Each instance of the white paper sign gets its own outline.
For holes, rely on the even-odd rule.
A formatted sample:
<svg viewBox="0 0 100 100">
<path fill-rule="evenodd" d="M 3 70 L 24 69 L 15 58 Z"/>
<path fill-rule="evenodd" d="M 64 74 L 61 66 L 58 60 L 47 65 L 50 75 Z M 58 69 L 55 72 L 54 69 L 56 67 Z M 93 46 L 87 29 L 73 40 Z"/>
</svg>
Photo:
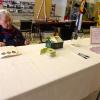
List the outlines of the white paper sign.
<svg viewBox="0 0 100 100">
<path fill-rule="evenodd" d="M 92 27 L 94 26 L 90 27 L 90 33 L 91 43 L 94 44 L 100 44 L 100 27 Z"/>
</svg>

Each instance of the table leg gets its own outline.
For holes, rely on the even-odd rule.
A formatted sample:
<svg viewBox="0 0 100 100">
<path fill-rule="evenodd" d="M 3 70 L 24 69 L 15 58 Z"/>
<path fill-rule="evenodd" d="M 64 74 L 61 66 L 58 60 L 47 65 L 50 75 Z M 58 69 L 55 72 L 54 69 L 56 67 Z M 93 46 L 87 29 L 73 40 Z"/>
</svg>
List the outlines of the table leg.
<svg viewBox="0 0 100 100">
<path fill-rule="evenodd" d="M 99 100 L 100 94 L 100 90 L 97 96 L 96 100 Z"/>
<path fill-rule="evenodd" d="M 40 28 L 38 30 L 39 32 L 40 42 L 43 43 L 42 38 L 42 36 Z"/>
</svg>

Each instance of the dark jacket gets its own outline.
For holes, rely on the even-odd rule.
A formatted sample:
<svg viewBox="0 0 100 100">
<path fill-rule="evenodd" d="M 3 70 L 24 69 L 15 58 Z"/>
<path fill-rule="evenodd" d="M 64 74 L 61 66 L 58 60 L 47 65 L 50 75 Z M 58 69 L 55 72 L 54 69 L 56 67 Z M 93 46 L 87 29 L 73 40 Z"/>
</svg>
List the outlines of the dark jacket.
<svg viewBox="0 0 100 100">
<path fill-rule="evenodd" d="M 1 25 L 0 27 L 0 42 L 4 42 L 6 45 L 7 46 L 14 45 L 15 46 L 19 46 L 24 45 L 24 42 L 25 40 L 21 33 L 18 29 L 13 26 L 12 25 L 12 29 L 4 29 Z"/>
</svg>

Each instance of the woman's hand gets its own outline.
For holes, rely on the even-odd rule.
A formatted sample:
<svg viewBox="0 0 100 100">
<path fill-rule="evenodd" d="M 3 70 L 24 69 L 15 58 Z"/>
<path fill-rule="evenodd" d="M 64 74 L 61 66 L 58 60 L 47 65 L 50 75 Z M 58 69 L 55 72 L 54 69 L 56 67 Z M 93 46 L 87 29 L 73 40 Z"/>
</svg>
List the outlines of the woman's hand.
<svg viewBox="0 0 100 100">
<path fill-rule="evenodd" d="M 5 46 L 5 43 L 4 42 L 0 42 L 0 47 Z"/>
<path fill-rule="evenodd" d="M 30 42 L 27 38 L 24 43 L 25 45 L 29 45 L 30 43 Z"/>
</svg>

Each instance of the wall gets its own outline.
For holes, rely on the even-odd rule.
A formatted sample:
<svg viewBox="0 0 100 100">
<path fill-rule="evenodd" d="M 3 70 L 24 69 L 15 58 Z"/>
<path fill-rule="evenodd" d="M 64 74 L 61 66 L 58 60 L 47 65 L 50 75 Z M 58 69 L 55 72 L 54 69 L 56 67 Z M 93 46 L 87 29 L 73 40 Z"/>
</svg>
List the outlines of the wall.
<svg viewBox="0 0 100 100">
<path fill-rule="evenodd" d="M 61 16 L 61 20 L 63 20 L 65 15 L 66 6 L 67 4 L 67 0 L 54 0 L 52 2 L 57 5 L 56 6 L 55 15 L 57 16 Z"/>
<path fill-rule="evenodd" d="M 100 2 L 100 0 L 94 0 L 94 2 Z"/>
</svg>

